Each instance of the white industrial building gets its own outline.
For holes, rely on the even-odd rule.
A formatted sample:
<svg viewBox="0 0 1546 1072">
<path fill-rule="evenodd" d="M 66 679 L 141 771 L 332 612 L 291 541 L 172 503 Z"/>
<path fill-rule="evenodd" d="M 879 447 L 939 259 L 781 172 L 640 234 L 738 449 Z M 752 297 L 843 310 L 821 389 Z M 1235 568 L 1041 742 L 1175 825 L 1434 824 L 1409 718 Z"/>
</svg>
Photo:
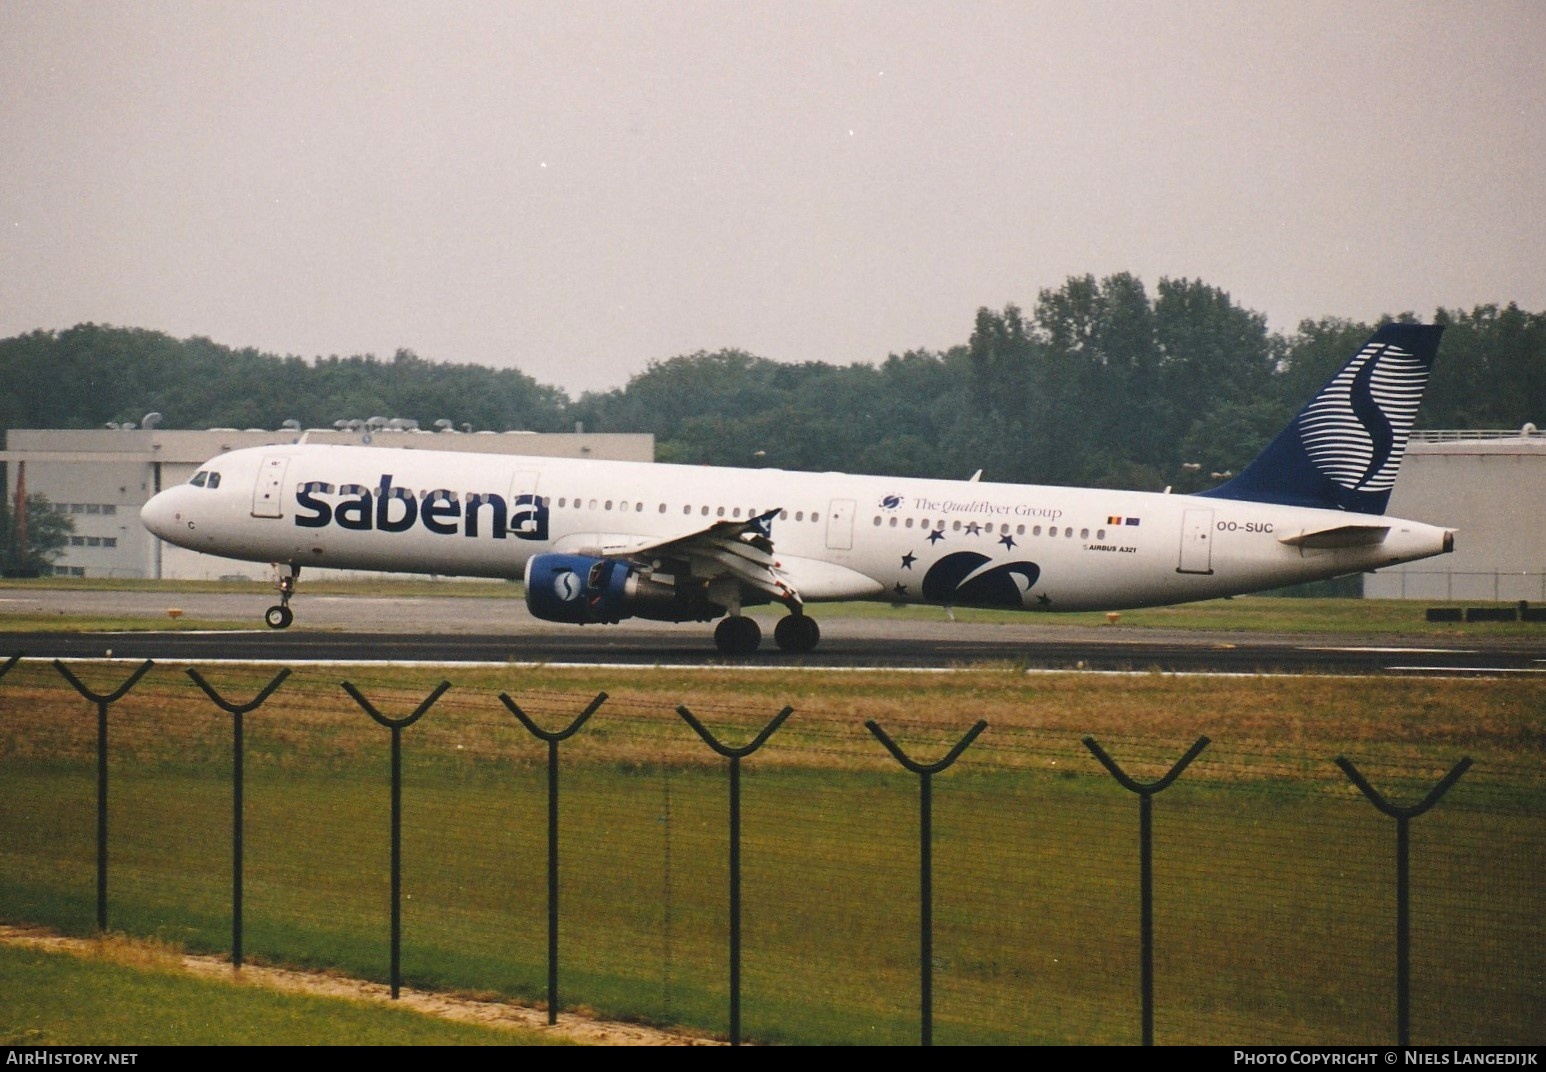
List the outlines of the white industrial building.
<svg viewBox="0 0 1546 1072">
<path fill-rule="evenodd" d="M 69 546 L 55 563 L 55 574 L 75 577 L 178 579 L 271 579 L 270 567 L 210 556 L 165 544 L 148 533 L 139 522 L 140 507 L 160 489 L 187 481 L 206 461 L 222 453 L 245 447 L 297 443 L 304 434 L 308 443 L 365 444 L 417 450 L 466 451 L 511 455 L 653 461 L 654 437 L 649 434 L 430 432 L 384 429 L 267 431 L 255 429 L 166 430 L 152 429 L 10 430 L 1 457 L 6 498 L 12 502 L 21 480 L 28 495 L 44 494 L 55 510 L 69 514 L 75 526 Z M 318 570 L 308 576 L 326 576 L 340 571 Z"/>
<path fill-rule="evenodd" d="M 1518 431 L 1433 431 L 1413 433 L 1388 508 L 1390 515 L 1457 529 L 1453 554 L 1380 570 L 1364 578 L 1365 597 L 1478 602 L 1546 602 L 1546 435 L 1528 424 Z"/>
</svg>

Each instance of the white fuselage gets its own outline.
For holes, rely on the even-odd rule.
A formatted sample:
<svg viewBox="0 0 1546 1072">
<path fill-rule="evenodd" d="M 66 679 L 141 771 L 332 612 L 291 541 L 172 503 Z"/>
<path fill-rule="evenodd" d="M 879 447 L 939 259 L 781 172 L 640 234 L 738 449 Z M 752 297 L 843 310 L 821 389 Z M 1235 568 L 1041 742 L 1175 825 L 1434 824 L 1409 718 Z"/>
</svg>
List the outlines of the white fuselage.
<svg viewBox="0 0 1546 1072">
<path fill-rule="evenodd" d="M 1207 599 L 1363 571 L 1440 554 L 1450 547 L 1450 530 L 1394 518 L 1186 495 L 885 477 L 299 444 L 233 451 L 209 462 L 204 471 L 219 474 L 218 487 L 181 485 L 159 493 L 143 510 L 144 523 L 158 536 L 182 547 L 230 558 L 317 567 L 519 578 L 533 554 L 556 551 L 604 555 L 643 541 L 686 537 L 720 521 L 750 518 L 777 508 L 770 537 L 779 566 L 804 601 L 879 599 L 898 602 L 966 603 L 923 578 L 947 555 L 982 556 L 982 570 L 1008 567 L 1025 609 L 1054 611 L 1128 608 Z M 1352 522 L 1389 527 L 1387 532 L 1340 547 L 1301 538 Z"/>
</svg>

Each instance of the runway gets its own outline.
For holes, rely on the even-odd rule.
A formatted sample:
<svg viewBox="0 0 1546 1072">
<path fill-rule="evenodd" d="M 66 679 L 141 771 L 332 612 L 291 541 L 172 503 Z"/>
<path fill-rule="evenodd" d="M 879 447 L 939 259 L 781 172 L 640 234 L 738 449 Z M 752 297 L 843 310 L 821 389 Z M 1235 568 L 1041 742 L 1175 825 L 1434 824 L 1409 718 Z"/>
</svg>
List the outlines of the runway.
<svg viewBox="0 0 1546 1072">
<path fill-rule="evenodd" d="M 1028 670 L 1261 674 L 1546 675 L 1546 631 L 1522 637 L 1406 638 L 1212 632 L 1053 624 L 1030 617 L 1023 623 L 982 623 L 836 616 L 820 619 L 824 638 L 815 653 L 786 655 L 768 639 L 754 656 L 727 658 L 714 651 L 711 624 L 667 624 L 629 621 L 615 626 L 574 627 L 533 620 L 518 601 L 480 598 L 388 598 L 320 595 L 296 600 L 297 624 L 286 631 L 252 630 L 0 633 L 0 660 L 20 652 L 30 658 L 154 660 L 202 664 L 221 661 L 379 663 L 610 665 L 635 666 L 741 666 L 793 670 L 810 668 L 939 670 L 983 666 L 1011 666 Z M 161 617 L 174 608 L 183 622 L 257 620 L 265 600 L 251 595 L 191 595 L 72 591 L 47 594 L 47 609 L 65 614 Z M 40 613 L 43 600 L 0 591 L 0 613 Z M 761 619 L 767 634 L 776 618 Z"/>
</svg>

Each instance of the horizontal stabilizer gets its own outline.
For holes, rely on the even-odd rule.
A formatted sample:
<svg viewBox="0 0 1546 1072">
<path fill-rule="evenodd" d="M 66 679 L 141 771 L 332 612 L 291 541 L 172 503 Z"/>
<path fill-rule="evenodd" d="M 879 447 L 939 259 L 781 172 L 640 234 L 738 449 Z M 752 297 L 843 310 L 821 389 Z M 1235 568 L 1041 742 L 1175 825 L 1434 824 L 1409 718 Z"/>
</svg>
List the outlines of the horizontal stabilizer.
<svg viewBox="0 0 1546 1072">
<path fill-rule="evenodd" d="M 1305 530 L 1293 535 L 1282 536 L 1278 539 L 1283 544 L 1311 549 L 1328 549 L 1347 548 L 1376 545 L 1384 541 L 1390 530 L 1389 525 L 1348 524 L 1313 530 Z"/>
</svg>

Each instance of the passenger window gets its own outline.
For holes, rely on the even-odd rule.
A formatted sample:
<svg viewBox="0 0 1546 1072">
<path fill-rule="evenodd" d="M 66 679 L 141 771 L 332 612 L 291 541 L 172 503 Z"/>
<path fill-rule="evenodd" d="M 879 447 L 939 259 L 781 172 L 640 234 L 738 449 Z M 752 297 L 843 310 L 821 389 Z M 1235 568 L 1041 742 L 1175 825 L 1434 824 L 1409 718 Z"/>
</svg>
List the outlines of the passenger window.
<svg viewBox="0 0 1546 1072">
<path fill-rule="evenodd" d="M 1089 530 L 1086 528 L 1081 529 L 1080 538 L 1083 539 L 1088 539 L 1089 535 Z"/>
<path fill-rule="evenodd" d="M 882 522 L 882 518 L 878 515 L 874 517 L 873 524 L 877 527 L 881 526 Z"/>
<path fill-rule="evenodd" d="M 1042 535 L 1042 527 L 1039 525 L 1035 525 L 1032 530 L 1032 535 L 1038 537 Z"/>
<path fill-rule="evenodd" d="M 813 512 L 811 516 L 811 520 L 813 523 L 819 521 L 819 512 Z"/>
<path fill-rule="evenodd" d="M 1097 532 L 1097 540 L 1104 541 L 1106 538 L 1106 531 L 1103 529 L 1099 529 Z"/>
<path fill-rule="evenodd" d="M 797 511 L 795 515 L 795 521 L 804 521 L 804 516 L 803 511 Z"/>
</svg>

